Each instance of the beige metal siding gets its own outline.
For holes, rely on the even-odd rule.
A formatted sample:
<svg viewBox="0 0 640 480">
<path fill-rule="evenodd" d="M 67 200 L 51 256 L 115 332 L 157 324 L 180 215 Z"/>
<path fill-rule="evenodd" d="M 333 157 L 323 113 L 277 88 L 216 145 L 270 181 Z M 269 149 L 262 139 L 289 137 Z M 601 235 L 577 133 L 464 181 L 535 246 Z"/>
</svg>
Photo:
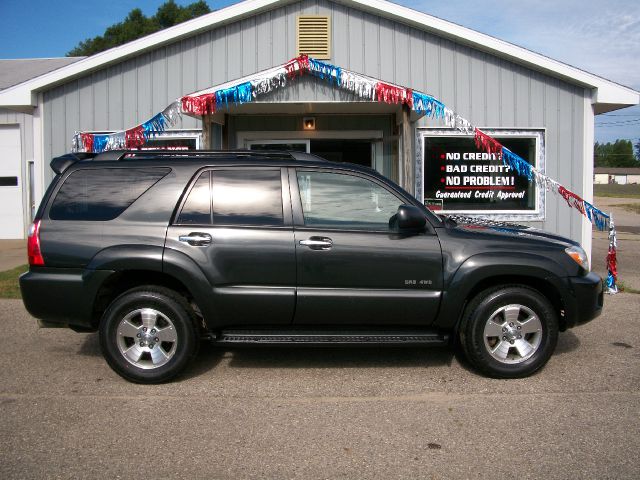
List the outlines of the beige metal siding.
<svg viewBox="0 0 640 480">
<path fill-rule="evenodd" d="M 331 19 L 331 44 L 340 47 L 332 49 L 330 62 L 385 81 L 393 82 L 430 93 L 481 127 L 545 128 L 546 134 L 546 173 L 577 193 L 582 194 L 583 122 L 584 114 L 583 89 L 488 54 L 417 29 L 325 0 L 305 0 L 275 9 L 154 50 L 55 88 L 45 93 L 45 158 L 70 150 L 73 131 L 128 128 L 147 119 L 180 95 L 238 78 L 284 62 L 296 55 L 296 18 L 301 15 L 328 15 Z M 351 101 L 351 97 L 324 84 L 307 79 L 275 93 L 265 100 L 273 102 L 304 101 Z M 546 220 L 536 225 L 580 240 L 580 216 L 569 209 L 561 198 L 549 193 L 546 198 Z M 201 123 L 187 116 L 177 128 L 195 128 Z"/>
</svg>

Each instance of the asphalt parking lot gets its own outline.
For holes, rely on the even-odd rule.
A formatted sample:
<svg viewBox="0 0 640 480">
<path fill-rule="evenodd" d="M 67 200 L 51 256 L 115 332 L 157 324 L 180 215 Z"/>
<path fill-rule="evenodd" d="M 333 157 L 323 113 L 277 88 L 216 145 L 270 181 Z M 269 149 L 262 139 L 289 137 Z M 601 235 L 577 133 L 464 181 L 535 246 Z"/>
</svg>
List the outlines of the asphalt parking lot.
<svg viewBox="0 0 640 480">
<path fill-rule="evenodd" d="M 448 349 L 255 349 L 224 351 L 205 346 L 185 377 L 171 384 L 146 387 L 127 383 L 111 371 L 101 357 L 96 334 L 78 334 L 65 330 L 38 330 L 19 300 L 0 300 L 0 321 L 4 329 L 0 341 L 0 478 L 232 478 L 364 479 L 369 478 L 616 478 L 640 479 L 637 455 L 640 450 L 640 295 L 622 294 L 607 298 L 605 313 L 594 322 L 562 334 L 556 354 L 544 370 L 529 379 L 504 381 L 483 378 L 466 368 Z"/>
</svg>

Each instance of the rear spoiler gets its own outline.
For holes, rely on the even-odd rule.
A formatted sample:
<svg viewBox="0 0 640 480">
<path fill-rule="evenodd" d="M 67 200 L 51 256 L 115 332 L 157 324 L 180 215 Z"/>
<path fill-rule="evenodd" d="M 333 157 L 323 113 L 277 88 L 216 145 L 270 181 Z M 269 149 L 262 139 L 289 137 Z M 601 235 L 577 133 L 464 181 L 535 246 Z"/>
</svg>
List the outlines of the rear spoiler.
<svg viewBox="0 0 640 480">
<path fill-rule="evenodd" d="M 51 169 L 57 174 L 63 174 L 70 166 L 79 161 L 95 157 L 97 154 L 80 152 L 78 153 L 70 153 L 57 157 L 53 158 L 50 164 Z"/>
</svg>

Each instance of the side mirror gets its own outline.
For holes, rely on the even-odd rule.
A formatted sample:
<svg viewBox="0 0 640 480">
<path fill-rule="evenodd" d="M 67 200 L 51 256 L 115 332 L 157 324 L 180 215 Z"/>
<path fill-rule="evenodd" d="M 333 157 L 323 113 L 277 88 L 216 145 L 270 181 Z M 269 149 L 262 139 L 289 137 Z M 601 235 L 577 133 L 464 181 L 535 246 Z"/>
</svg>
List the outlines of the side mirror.
<svg viewBox="0 0 640 480">
<path fill-rule="evenodd" d="M 400 231 L 419 231 L 425 228 L 426 223 L 426 219 L 423 213 L 415 206 L 403 204 L 399 206 L 396 214 L 391 217 L 389 224 L 390 229 Z"/>
</svg>

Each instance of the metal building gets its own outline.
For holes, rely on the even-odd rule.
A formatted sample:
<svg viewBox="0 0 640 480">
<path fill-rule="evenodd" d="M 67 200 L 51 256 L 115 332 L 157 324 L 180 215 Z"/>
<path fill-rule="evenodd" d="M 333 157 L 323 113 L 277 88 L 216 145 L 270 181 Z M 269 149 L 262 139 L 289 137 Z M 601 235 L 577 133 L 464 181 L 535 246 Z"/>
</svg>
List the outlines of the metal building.
<svg viewBox="0 0 640 480">
<path fill-rule="evenodd" d="M 594 115 L 640 103 L 640 93 L 576 68 L 464 27 L 382 0 L 248 0 L 116 48 L 80 60 L 0 91 L 0 150 L 20 138 L 19 153 L 11 153 L 21 195 L 21 213 L 8 203 L 1 215 L 22 216 L 22 233 L 30 223 L 29 197 L 37 202 L 53 175 L 48 166 L 50 157 L 71 151 L 74 134 L 79 131 L 107 133 L 126 129 L 144 122 L 181 96 L 281 65 L 302 52 L 369 77 L 431 94 L 474 124 L 492 134 L 545 173 L 587 200 L 592 200 Z M 503 182 L 512 183 L 513 197 L 496 198 L 481 189 L 471 198 L 462 196 L 464 182 L 490 181 L 493 176 L 460 171 L 461 165 L 479 172 L 492 161 L 475 157 L 471 138 L 425 116 L 414 115 L 400 104 L 366 101 L 309 76 L 254 102 L 232 105 L 200 118 L 185 117 L 151 144 L 168 148 L 297 148 L 335 160 L 367 164 L 400 183 L 432 207 L 447 212 L 478 214 L 516 220 L 579 240 L 590 251 L 592 226 L 585 218 L 568 208 L 564 200 L 534 186 L 518 184 L 504 175 Z M 442 194 L 447 187 L 453 193 L 448 197 Z M 16 235 L 3 229 L 0 236 Z M 8 156 L 2 156 L 3 170 Z"/>
</svg>

